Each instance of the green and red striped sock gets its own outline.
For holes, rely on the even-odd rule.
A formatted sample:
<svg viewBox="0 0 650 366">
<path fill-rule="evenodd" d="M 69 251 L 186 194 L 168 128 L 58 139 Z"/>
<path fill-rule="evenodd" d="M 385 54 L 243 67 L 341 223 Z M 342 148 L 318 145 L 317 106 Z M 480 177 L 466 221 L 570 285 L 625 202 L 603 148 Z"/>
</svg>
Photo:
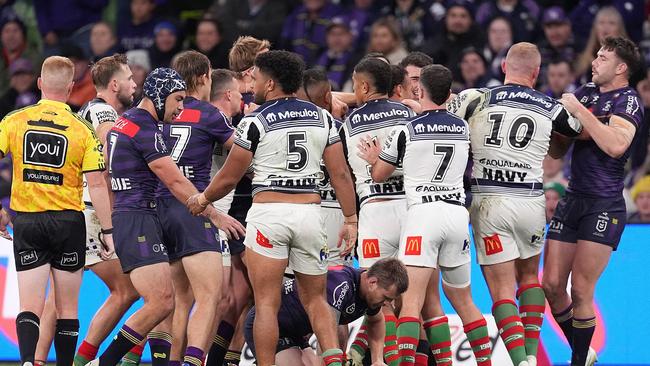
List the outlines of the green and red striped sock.
<svg viewBox="0 0 650 366">
<path fill-rule="evenodd" d="M 527 361 L 527 358 L 524 339 L 524 329 L 515 301 L 508 299 L 496 301 L 493 306 L 492 311 L 496 321 L 499 332 L 514 365 L 517 366 L 521 363 Z"/>
<path fill-rule="evenodd" d="M 415 357 L 420 331 L 420 319 L 413 317 L 400 317 L 397 329 L 397 336 L 399 352 L 399 366 L 413 366 L 415 363 Z"/>
<path fill-rule="evenodd" d="M 539 284 L 533 284 L 520 287 L 517 292 L 517 296 L 519 300 L 519 314 L 524 325 L 525 343 L 525 347 L 527 355 L 536 357 L 539 344 L 539 337 L 542 327 L 546 301 L 543 289 Z"/>
<path fill-rule="evenodd" d="M 491 343 L 488 332 L 486 319 L 482 318 L 478 320 L 464 325 L 464 330 L 468 338 L 478 366 L 491 366 L 491 358 L 492 350 Z"/>
<path fill-rule="evenodd" d="M 342 350 L 338 349 L 327 349 L 329 350 L 325 350 L 322 354 L 322 357 L 323 361 L 326 366 L 342 366 L 343 358 L 343 354 Z"/>
<path fill-rule="evenodd" d="M 397 339 L 397 319 L 394 314 L 389 314 L 384 316 L 385 320 L 385 331 L 384 360 L 388 366 L 398 366 L 400 358 Z"/>
<path fill-rule="evenodd" d="M 451 366 L 452 364 L 451 339 L 450 330 L 447 316 L 443 316 L 441 317 L 434 318 L 424 321 L 424 329 L 426 334 L 437 366 Z"/>
</svg>

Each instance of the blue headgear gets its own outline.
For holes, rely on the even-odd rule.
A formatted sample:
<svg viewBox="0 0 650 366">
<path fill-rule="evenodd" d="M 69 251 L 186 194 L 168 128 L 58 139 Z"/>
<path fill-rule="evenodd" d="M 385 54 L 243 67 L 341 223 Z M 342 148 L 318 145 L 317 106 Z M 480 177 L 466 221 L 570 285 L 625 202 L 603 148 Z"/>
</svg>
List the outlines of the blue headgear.
<svg viewBox="0 0 650 366">
<path fill-rule="evenodd" d="M 170 68 L 156 68 L 146 77 L 143 88 L 143 94 L 153 102 L 156 110 L 158 119 L 162 121 L 164 117 L 166 99 L 170 94 L 187 89 L 186 84 L 178 72 Z"/>
</svg>

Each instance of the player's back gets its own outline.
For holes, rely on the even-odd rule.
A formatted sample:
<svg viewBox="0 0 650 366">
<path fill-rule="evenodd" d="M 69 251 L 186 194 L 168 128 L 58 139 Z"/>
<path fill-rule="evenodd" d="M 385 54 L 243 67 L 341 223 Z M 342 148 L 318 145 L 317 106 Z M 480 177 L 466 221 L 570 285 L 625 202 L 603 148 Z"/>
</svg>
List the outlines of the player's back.
<svg viewBox="0 0 650 366">
<path fill-rule="evenodd" d="M 397 146 L 402 145 L 404 177 L 408 206 L 438 201 L 446 201 L 464 205 L 465 195 L 463 185 L 463 178 L 469 154 L 469 129 L 466 121 L 444 110 L 438 110 L 428 111 L 410 120 L 402 127 L 397 127 L 386 143 L 390 145 L 391 140 L 397 138 Z M 381 158 L 394 164 L 400 160 L 399 150 L 396 157 L 382 150 Z"/>
<path fill-rule="evenodd" d="M 354 175 L 357 194 L 362 205 L 371 198 L 405 198 L 402 170 L 398 168 L 389 179 L 382 183 L 377 183 L 372 180 L 370 173 L 370 167 L 364 160 L 357 156 L 357 145 L 368 135 L 382 142 L 386 140 L 393 127 L 399 124 L 404 124 L 406 120 L 415 114 L 403 104 L 385 99 L 377 99 L 368 102 L 353 111 L 346 119 L 341 130 L 341 136 L 344 143 L 346 157 Z"/>
<path fill-rule="evenodd" d="M 244 117 L 237 127 L 237 136 L 235 143 L 243 148 L 253 152 L 253 195 L 266 191 L 276 191 L 282 193 L 318 193 L 318 185 L 321 177 L 320 162 L 325 147 L 339 140 L 335 129 L 333 117 L 326 111 L 309 102 L 294 98 L 283 98 L 264 103 L 253 113 Z"/>
<path fill-rule="evenodd" d="M 462 92 L 449 106 L 450 111 L 469 121 L 471 137 L 471 149 L 473 157 L 472 184 L 472 192 L 477 193 L 507 195 L 538 196 L 542 194 L 542 162 L 549 149 L 549 144 L 555 121 L 561 120 L 566 126 L 569 117 L 562 105 L 555 100 L 531 88 L 514 84 L 507 84 L 499 87 L 480 89 L 469 89 Z"/>
<path fill-rule="evenodd" d="M 216 144 L 223 144 L 229 139 L 233 132 L 226 122 L 226 117 L 216 108 L 207 102 L 188 96 L 183 100 L 184 108 L 177 118 L 170 123 L 162 124 L 162 130 L 165 138 L 169 143 L 170 155 L 185 177 L 193 183 L 199 191 L 203 191 L 209 185 L 212 162 L 212 154 Z M 173 198 L 172 194 L 164 184 L 160 183 L 156 195 L 160 198 Z"/>
<path fill-rule="evenodd" d="M 83 207 L 82 199 L 82 172 L 104 169 L 103 155 L 99 148 L 100 144 L 91 125 L 70 110 L 70 106 L 60 102 L 43 99 L 36 104 L 17 110 L 5 116 L 0 125 L 0 149 L 3 155 L 12 154 L 14 163 L 11 198 L 11 209 L 21 212 L 34 212 L 68 210 L 82 211 Z"/>
<path fill-rule="evenodd" d="M 158 183 L 158 179 L 147 164 L 169 154 L 167 148 L 164 137 L 158 127 L 157 122 L 145 109 L 134 108 L 127 111 L 118 119 L 108 135 L 108 165 L 111 178 L 111 186 L 115 197 L 113 209 L 117 211 L 155 210 L 155 193 Z"/>
</svg>

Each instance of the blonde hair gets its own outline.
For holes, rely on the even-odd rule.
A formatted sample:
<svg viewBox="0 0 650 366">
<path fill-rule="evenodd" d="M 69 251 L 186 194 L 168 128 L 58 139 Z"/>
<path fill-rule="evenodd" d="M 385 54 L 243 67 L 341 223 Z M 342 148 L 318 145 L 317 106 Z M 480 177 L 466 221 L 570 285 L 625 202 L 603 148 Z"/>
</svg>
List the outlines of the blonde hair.
<svg viewBox="0 0 650 366">
<path fill-rule="evenodd" d="M 52 93 L 66 93 L 73 80 L 74 74 L 74 64 L 70 59 L 60 56 L 49 56 L 43 63 L 41 70 L 41 85 L 45 93 L 49 92 Z"/>
<path fill-rule="evenodd" d="M 541 55 L 536 45 L 526 42 L 519 42 L 510 47 L 505 59 L 506 67 L 506 74 L 515 74 L 523 76 L 530 76 L 540 67 L 541 61 Z"/>
<path fill-rule="evenodd" d="M 230 70 L 240 73 L 254 66 L 254 62 L 257 54 L 266 49 L 270 49 L 272 44 L 267 40 L 260 40 L 250 36 L 240 36 L 233 44 L 233 45 L 229 52 L 229 66 Z"/>
<path fill-rule="evenodd" d="M 601 40 L 598 39 L 597 25 L 599 20 L 604 17 L 612 17 L 616 20 L 618 29 L 617 30 L 618 33 L 610 36 L 620 36 L 628 38 L 627 32 L 626 32 L 622 16 L 617 9 L 611 6 L 605 6 L 598 11 L 594 20 L 588 40 L 583 52 L 579 55 L 574 68 L 576 75 L 580 77 L 589 70 L 591 69 L 591 64 L 601 46 Z"/>
</svg>

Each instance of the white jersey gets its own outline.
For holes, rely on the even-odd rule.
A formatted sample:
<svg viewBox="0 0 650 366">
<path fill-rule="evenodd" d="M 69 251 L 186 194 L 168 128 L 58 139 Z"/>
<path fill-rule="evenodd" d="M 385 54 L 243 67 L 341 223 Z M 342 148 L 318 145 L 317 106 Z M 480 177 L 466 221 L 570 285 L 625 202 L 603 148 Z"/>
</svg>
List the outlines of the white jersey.
<svg viewBox="0 0 650 366">
<path fill-rule="evenodd" d="M 367 102 L 353 111 L 346 119 L 341 130 L 341 135 L 347 160 L 354 175 L 357 194 L 362 206 L 371 198 L 396 199 L 401 199 L 405 198 L 403 175 L 401 167 L 396 170 L 389 179 L 381 183 L 374 182 L 370 174 L 370 165 L 364 160 L 357 156 L 357 146 L 361 140 L 369 136 L 377 139 L 381 144 L 385 141 L 394 126 L 404 124 L 407 119 L 414 116 L 413 111 L 403 104 L 385 99 L 378 99 Z"/>
<path fill-rule="evenodd" d="M 470 140 L 468 126 L 465 121 L 443 109 L 428 111 L 410 120 L 404 125 L 395 126 L 387 139 L 379 156 L 380 159 L 395 166 L 403 166 L 404 181 L 408 206 L 440 201 L 464 206 L 465 198 L 463 183 L 463 175 L 468 162 Z"/>
<path fill-rule="evenodd" d="M 543 178 L 542 162 L 548 151 L 551 134 L 554 131 L 569 137 L 576 137 L 582 128 L 578 120 L 571 116 L 558 101 L 531 88 L 514 84 L 507 84 L 492 88 L 468 89 L 460 93 L 448 106 L 449 110 L 469 122 L 471 134 L 471 148 L 473 156 L 472 185 L 472 193 L 479 193 L 503 195 L 536 196 L 543 194 L 542 182 Z"/>
<path fill-rule="evenodd" d="M 210 174 L 211 180 L 223 166 L 227 157 L 228 152 L 223 145 L 217 144 L 213 150 L 211 170 Z M 224 213 L 228 213 L 234 198 L 234 189 L 222 198 L 214 202 L 213 201 L 213 206 L 220 211 Z"/>
<path fill-rule="evenodd" d="M 119 116 L 115 109 L 109 104 L 101 98 L 95 98 L 88 102 L 79 110 L 78 115 L 90 122 L 95 129 L 102 123 L 107 122 L 114 123 Z M 86 179 L 84 174 L 83 181 L 83 199 L 86 205 L 92 207 L 90 196 Z"/>
<path fill-rule="evenodd" d="M 340 141 L 336 130 L 333 117 L 326 111 L 309 102 L 293 98 L 283 98 L 264 103 L 253 113 L 243 118 L 236 128 L 235 144 L 254 153 L 252 163 L 254 176 L 252 181 L 253 195 L 265 191 L 276 191 L 284 193 L 319 193 L 318 185 L 323 175 L 321 171 L 320 163 L 325 147 Z"/>
</svg>

